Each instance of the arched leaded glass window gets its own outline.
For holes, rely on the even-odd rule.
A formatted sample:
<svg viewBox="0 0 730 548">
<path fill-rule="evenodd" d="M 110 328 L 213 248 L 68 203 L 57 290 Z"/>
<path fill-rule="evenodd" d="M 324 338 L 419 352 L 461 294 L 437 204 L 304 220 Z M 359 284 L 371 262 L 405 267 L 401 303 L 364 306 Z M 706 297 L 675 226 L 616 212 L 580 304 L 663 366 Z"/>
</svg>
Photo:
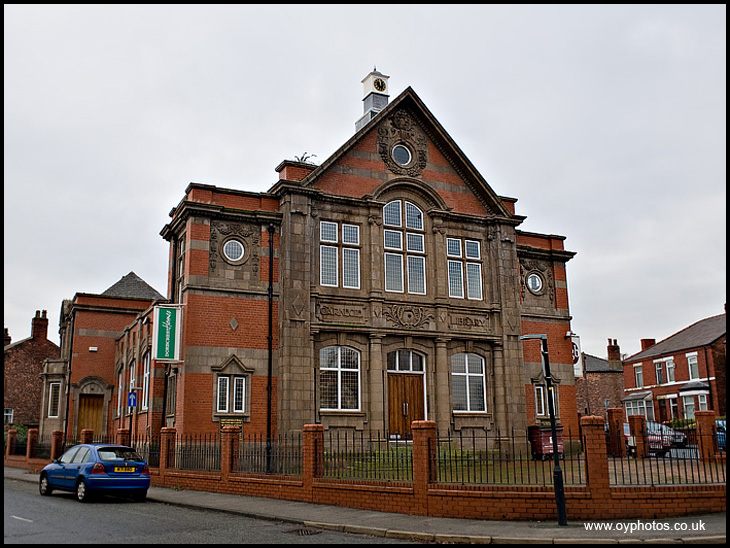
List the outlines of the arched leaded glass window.
<svg viewBox="0 0 730 548">
<path fill-rule="evenodd" d="M 392 292 L 426 295 L 426 255 L 423 211 L 410 201 L 394 200 L 385 205 L 383 209 L 384 243 L 385 291 Z"/>
</svg>

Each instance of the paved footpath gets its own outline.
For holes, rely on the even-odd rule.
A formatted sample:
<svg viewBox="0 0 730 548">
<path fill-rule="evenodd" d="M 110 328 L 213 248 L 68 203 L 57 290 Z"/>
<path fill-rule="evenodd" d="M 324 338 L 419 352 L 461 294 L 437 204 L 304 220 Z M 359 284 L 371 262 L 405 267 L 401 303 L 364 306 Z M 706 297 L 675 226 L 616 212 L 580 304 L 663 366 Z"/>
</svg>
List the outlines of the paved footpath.
<svg viewBox="0 0 730 548">
<path fill-rule="evenodd" d="M 618 543 L 667 543 L 726 544 L 726 514 L 709 514 L 654 520 L 607 520 L 591 522 L 569 521 L 568 526 L 559 526 L 556 521 L 496 521 L 426 517 L 371 511 L 272 499 L 153 487 L 148 492 L 148 500 L 167 504 L 225 512 L 254 518 L 282 521 L 310 527 L 434 543 L 527 544 L 532 543 L 553 544 Z M 19 481 L 38 482 L 38 474 L 20 469 L 4 468 L 5 478 Z"/>
</svg>

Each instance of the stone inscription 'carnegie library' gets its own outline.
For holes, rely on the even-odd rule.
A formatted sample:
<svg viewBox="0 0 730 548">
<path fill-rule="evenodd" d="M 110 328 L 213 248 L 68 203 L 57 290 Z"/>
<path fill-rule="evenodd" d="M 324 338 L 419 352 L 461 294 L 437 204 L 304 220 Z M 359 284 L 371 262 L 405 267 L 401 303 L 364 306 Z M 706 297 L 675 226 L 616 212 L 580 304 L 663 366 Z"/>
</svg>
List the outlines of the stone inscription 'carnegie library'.
<svg viewBox="0 0 730 548">
<path fill-rule="evenodd" d="M 321 321 L 325 322 L 350 323 L 354 322 L 359 323 L 364 323 L 367 318 L 366 310 L 363 306 L 334 304 L 330 303 L 318 303 L 317 308 L 317 318 Z"/>
<path fill-rule="evenodd" d="M 450 314 L 449 317 L 449 326 L 451 329 L 481 331 L 487 331 L 490 327 L 490 320 L 488 316 L 474 315 Z"/>
</svg>

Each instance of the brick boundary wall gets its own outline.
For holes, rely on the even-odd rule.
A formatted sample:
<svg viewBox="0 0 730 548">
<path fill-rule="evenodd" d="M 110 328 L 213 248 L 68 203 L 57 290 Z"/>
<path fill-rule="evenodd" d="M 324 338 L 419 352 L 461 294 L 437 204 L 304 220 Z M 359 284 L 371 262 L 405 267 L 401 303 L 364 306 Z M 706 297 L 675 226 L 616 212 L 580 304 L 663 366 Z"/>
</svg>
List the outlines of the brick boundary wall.
<svg viewBox="0 0 730 548">
<path fill-rule="evenodd" d="M 435 483 L 433 476 L 437 429 L 434 421 L 415 421 L 413 425 L 413 482 L 344 481 L 322 477 L 323 425 L 305 425 L 303 432 L 303 472 L 301 477 L 288 477 L 232 473 L 230 465 L 239 442 L 239 431 L 232 427 L 223 428 L 221 434 L 221 472 L 182 471 L 174 468 L 175 428 L 161 429 L 160 467 L 151 469 L 152 484 L 161 487 L 206 491 L 298 501 L 380 511 L 439 517 L 503 520 L 549 520 L 557 517 L 553 486 L 539 487 L 512 485 L 456 485 Z M 609 467 L 603 417 L 582 417 L 581 426 L 585 441 L 586 485 L 565 487 L 566 509 L 569 520 L 622 519 L 651 519 L 726 511 L 726 484 L 611 487 L 609 479 Z M 27 456 L 11 456 L 6 448 L 5 466 L 34 469 L 41 469 L 49 460 L 30 458 L 33 444 L 29 440 Z M 698 427 L 710 427 L 715 414 L 698 412 Z M 702 460 L 720 460 L 724 465 L 725 455 L 715 455 L 711 448 L 702 448 Z M 53 457 L 60 455 L 62 432 L 54 432 Z M 8 432 L 8 448 L 15 437 L 15 430 Z M 37 438 L 37 430 L 31 429 L 28 440 Z M 122 430 L 118 439 L 127 440 L 128 433 Z M 84 432 L 84 438 L 90 439 L 91 434 Z"/>
</svg>

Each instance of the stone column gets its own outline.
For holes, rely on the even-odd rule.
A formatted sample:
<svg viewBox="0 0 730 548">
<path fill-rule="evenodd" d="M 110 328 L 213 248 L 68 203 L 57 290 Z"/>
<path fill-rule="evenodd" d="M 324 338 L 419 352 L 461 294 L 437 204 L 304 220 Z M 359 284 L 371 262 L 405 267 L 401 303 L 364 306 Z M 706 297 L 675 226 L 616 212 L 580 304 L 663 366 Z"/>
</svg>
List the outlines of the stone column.
<svg viewBox="0 0 730 548">
<path fill-rule="evenodd" d="M 385 388 L 384 384 L 385 380 L 385 375 L 382 352 L 382 335 L 374 333 L 370 335 L 370 347 L 369 352 L 370 356 L 369 373 L 369 414 L 368 418 L 371 430 L 378 432 L 385 432 L 385 421 L 384 398 Z"/>
<path fill-rule="evenodd" d="M 433 390 L 435 397 L 436 415 L 435 413 L 436 422 L 440 432 L 445 433 L 450 429 L 451 423 L 451 415 L 450 378 L 450 366 L 448 359 L 447 345 L 450 339 L 442 338 L 436 338 L 435 377 L 436 385 Z"/>
</svg>

